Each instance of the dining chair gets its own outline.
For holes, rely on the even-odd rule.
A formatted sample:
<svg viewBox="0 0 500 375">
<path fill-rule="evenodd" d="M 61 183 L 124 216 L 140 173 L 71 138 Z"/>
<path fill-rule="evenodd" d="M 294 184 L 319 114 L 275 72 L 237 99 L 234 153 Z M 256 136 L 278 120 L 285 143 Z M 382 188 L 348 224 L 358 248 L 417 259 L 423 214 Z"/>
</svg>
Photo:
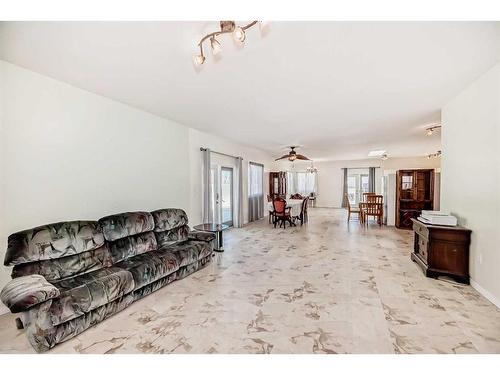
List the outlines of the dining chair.
<svg viewBox="0 0 500 375">
<path fill-rule="evenodd" d="M 377 219 L 377 223 L 381 226 L 382 225 L 383 211 L 383 195 L 371 195 L 367 197 L 367 202 L 363 202 L 360 204 L 361 216 L 361 220 L 363 224 L 367 224 L 369 216 L 372 216 Z"/>
<path fill-rule="evenodd" d="M 308 222 L 308 218 L 307 209 L 308 205 L 309 197 L 305 197 L 307 198 L 304 198 L 302 203 L 301 206 L 301 210 L 300 214 L 297 218 L 300 220 L 301 224 L 302 225 Z"/>
<path fill-rule="evenodd" d="M 283 225 L 284 228 L 286 228 L 286 222 L 288 221 L 291 227 L 293 225 L 291 215 L 290 213 L 291 207 L 287 207 L 286 200 L 281 198 L 277 198 L 273 200 L 273 206 L 274 210 L 273 215 L 273 221 L 275 229 L 278 222 L 280 223 L 280 227 Z"/>
<path fill-rule="evenodd" d="M 345 194 L 345 201 L 347 202 L 348 218 L 348 223 L 350 220 L 351 214 L 354 213 L 358 215 L 358 218 L 361 222 L 362 220 L 360 207 L 351 206 L 349 199 L 347 194 Z"/>
</svg>

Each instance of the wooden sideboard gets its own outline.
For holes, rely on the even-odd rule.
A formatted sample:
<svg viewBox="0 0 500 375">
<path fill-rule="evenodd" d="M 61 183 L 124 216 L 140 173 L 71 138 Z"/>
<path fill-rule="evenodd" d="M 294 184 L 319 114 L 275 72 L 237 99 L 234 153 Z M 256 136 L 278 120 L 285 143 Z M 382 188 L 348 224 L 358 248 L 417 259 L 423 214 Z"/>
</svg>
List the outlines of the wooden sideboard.
<svg viewBox="0 0 500 375">
<path fill-rule="evenodd" d="M 471 230 L 461 227 L 438 226 L 425 224 L 415 219 L 411 219 L 413 223 L 414 237 L 414 250 L 410 258 L 419 265 L 423 270 L 426 276 L 436 278 L 439 276 L 446 276 L 454 278 L 458 282 L 469 284 L 469 248 L 470 244 Z"/>
</svg>

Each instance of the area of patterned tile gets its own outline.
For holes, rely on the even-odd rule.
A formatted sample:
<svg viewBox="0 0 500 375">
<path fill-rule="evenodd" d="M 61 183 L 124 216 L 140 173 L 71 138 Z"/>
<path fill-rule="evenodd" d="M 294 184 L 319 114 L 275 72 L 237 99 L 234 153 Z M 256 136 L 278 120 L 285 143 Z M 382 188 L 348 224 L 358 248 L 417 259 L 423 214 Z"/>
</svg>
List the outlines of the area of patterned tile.
<svg viewBox="0 0 500 375">
<path fill-rule="evenodd" d="M 459 285 L 449 281 L 425 278 L 419 268 L 410 259 L 412 232 L 373 225 L 363 229 L 356 221 L 347 224 L 344 210 L 311 209 L 309 225 L 276 230 L 265 220 L 226 232 L 225 253 L 218 253 L 208 267 L 182 280 L 176 282 L 135 303 L 124 311 L 88 330 L 75 338 L 55 347 L 50 353 L 500 353 L 500 311 L 469 286 Z M 23 332 L 16 330 L 12 314 L 0 316 L 0 353 L 33 353 Z"/>
</svg>

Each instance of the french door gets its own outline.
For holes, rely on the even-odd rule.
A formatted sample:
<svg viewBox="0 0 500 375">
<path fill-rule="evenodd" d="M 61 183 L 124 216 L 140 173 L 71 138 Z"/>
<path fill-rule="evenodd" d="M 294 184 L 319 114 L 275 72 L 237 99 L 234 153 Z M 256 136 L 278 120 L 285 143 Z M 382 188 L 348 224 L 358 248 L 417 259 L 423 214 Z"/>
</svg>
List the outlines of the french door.
<svg viewBox="0 0 500 375">
<path fill-rule="evenodd" d="M 348 192 L 348 198 L 351 205 L 355 205 L 359 204 L 362 200 L 363 194 L 369 192 L 369 175 L 364 173 L 353 173 L 348 176 L 347 184 Z"/>
<path fill-rule="evenodd" d="M 231 226 L 233 225 L 234 191 L 233 168 L 229 167 L 212 166 L 211 171 L 212 202 L 213 212 L 213 222 L 225 224 Z"/>
</svg>

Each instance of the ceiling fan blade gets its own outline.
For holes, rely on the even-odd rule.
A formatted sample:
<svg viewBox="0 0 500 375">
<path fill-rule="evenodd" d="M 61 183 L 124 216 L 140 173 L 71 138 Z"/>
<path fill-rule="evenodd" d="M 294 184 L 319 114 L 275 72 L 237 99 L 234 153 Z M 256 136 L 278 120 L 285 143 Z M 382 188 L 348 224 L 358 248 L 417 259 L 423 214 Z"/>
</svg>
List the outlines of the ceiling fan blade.
<svg viewBox="0 0 500 375">
<path fill-rule="evenodd" d="M 310 160 L 310 159 L 303 155 L 299 154 L 297 154 L 296 157 L 296 159 L 303 160 Z"/>
<path fill-rule="evenodd" d="M 274 160 L 276 161 L 284 159 L 289 157 L 289 154 L 285 154 L 287 155 L 283 155 L 283 156 L 276 159 Z"/>
</svg>

